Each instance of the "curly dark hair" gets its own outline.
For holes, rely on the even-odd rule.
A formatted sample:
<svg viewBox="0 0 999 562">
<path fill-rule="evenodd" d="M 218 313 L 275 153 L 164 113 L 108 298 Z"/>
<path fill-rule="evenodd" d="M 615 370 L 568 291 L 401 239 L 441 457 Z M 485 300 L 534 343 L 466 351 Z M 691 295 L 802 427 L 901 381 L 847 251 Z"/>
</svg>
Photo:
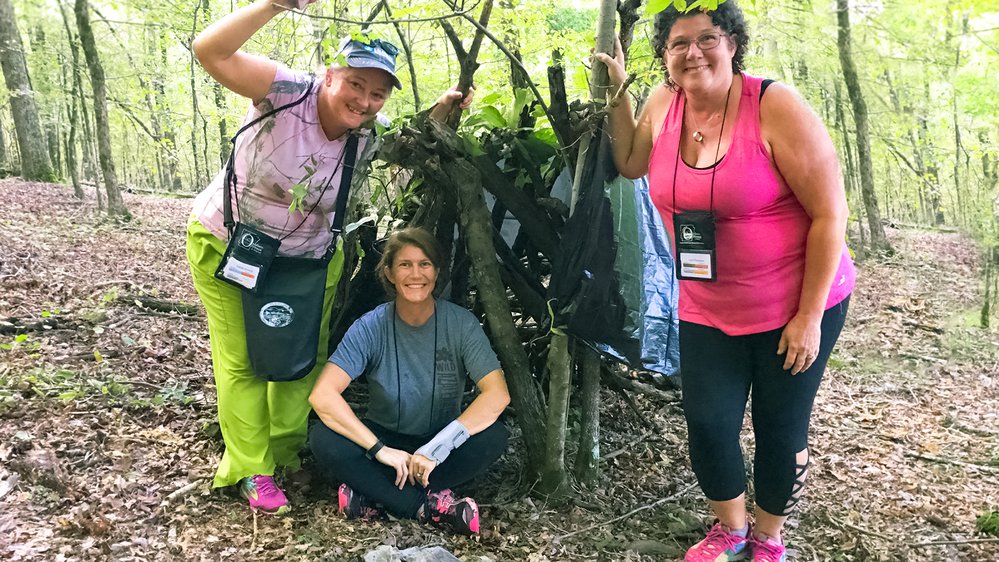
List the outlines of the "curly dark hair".
<svg viewBox="0 0 999 562">
<path fill-rule="evenodd" d="M 393 266 L 395 257 L 403 247 L 411 245 L 421 249 L 438 272 L 442 270 L 444 263 L 443 253 L 439 243 L 433 235 L 425 229 L 417 227 L 409 227 L 393 232 L 389 237 L 384 246 L 382 255 L 376 268 L 378 278 L 388 295 L 394 298 L 396 293 L 395 286 L 387 277 L 387 270 Z"/>
<path fill-rule="evenodd" d="M 749 39 L 746 23 L 741 8 L 737 5 L 735 0 L 727 0 L 716 9 L 707 13 L 713 23 L 732 38 L 736 45 L 736 50 L 732 60 L 732 68 L 734 74 L 743 70 L 743 62 Z M 674 24 L 680 19 L 686 17 L 692 17 L 704 12 L 697 10 L 686 13 L 680 13 L 671 4 L 655 16 L 654 27 L 653 49 L 658 59 L 662 61 L 665 50 L 665 45 Z M 666 70 L 666 83 L 672 87 L 675 86 Z"/>
</svg>

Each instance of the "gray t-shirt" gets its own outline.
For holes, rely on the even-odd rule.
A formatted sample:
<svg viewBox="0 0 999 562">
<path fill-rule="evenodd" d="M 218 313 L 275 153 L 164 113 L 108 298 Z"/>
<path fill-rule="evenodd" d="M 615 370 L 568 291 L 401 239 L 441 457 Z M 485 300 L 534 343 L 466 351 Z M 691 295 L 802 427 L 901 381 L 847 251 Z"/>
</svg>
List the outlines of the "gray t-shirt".
<svg viewBox="0 0 999 562">
<path fill-rule="evenodd" d="M 438 300 L 434 314 L 421 326 L 411 327 L 396 316 L 394 303 L 382 304 L 353 323 L 329 360 L 344 370 L 353 380 L 363 374 L 367 375 L 369 399 L 366 418 L 391 430 L 410 435 L 433 435 L 459 415 L 466 376 L 476 383 L 489 373 L 502 368 L 478 321 L 470 311 L 444 300 Z"/>
</svg>

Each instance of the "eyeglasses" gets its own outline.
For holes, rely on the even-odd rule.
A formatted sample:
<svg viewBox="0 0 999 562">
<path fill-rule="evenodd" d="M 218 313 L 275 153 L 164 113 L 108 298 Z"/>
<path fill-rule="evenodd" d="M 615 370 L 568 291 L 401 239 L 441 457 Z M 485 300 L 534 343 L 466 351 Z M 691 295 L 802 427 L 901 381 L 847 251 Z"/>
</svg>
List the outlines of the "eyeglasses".
<svg viewBox="0 0 999 562">
<path fill-rule="evenodd" d="M 720 44 L 721 38 L 728 34 L 711 32 L 712 33 L 706 33 L 700 36 L 694 41 L 684 38 L 677 39 L 667 44 L 666 51 L 672 55 L 682 55 L 687 53 L 692 43 L 696 45 L 700 51 L 706 51 L 716 48 Z"/>
</svg>

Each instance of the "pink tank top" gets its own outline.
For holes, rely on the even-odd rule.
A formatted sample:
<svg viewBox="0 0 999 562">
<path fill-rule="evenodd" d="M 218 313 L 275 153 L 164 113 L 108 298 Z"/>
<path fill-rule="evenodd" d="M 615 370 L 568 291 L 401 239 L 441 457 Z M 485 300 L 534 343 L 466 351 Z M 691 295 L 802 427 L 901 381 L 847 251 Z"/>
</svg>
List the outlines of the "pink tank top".
<svg viewBox="0 0 999 562">
<path fill-rule="evenodd" d="M 763 332 L 783 327 L 797 313 L 804 272 L 806 239 L 811 220 L 770 160 L 761 138 L 759 109 L 761 78 L 742 74 L 743 84 L 731 146 L 715 168 L 713 204 L 716 224 L 717 281 L 713 282 L 680 281 L 679 312 L 681 320 L 714 327 L 732 336 Z M 673 234 L 673 192 L 674 170 L 681 130 L 685 96 L 682 90 L 674 96 L 659 137 L 654 141 L 649 164 L 650 195 L 671 238 Z M 676 169 L 676 207 L 679 212 L 709 209 L 712 168 L 700 169 L 686 165 L 681 158 Z M 844 241 L 838 269 L 829 292 L 826 309 L 842 301 L 851 293 L 855 283 L 856 271 Z"/>
</svg>

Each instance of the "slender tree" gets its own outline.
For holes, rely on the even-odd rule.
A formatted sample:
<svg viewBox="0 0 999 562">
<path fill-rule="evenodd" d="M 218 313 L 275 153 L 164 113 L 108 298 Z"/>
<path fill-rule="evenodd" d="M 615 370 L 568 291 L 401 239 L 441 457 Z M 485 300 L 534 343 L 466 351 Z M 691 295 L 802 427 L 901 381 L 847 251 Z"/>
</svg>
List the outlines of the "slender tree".
<svg viewBox="0 0 999 562">
<path fill-rule="evenodd" d="M 42 130 L 34 92 L 31 86 L 23 51 L 23 46 L 17 26 L 15 13 L 10 0 L 0 0 L 0 62 L 7 88 L 10 93 L 10 103 L 21 160 L 21 175 L 24 179 L 47 181 L 54 181 L 54 175 L 45 135 Z"/>
<path fill-rule="evenodd" d="M 884 233 L 875 189 L 868 120 L 868 112 L 861 88 L 859 78 L 852 58 L 851 35 L 849 12 L 849 0 L 837 0 L 838 42 L 839 57 L 849 98 L 853 109 L 858 153 L 861 188 L 870 234 L 870 246 L 873 252 L 891 253 L 892 249 Z"/>
<path fill-rule="evenodd" d="M 130 219 L 131 215 L 125 205 L 119 188 L 112 150 L 110 129 L 108 115 L 105 75 L 99 56 L 90 22 L 88 0 L 75 0 L 74 10 L 79 34 L 80 43 L 84 53 L 90 75 L 93 94 L 98 146 L 98 154 L 107 194 L 107 211 L 110 216 Z"/>
</svg>

